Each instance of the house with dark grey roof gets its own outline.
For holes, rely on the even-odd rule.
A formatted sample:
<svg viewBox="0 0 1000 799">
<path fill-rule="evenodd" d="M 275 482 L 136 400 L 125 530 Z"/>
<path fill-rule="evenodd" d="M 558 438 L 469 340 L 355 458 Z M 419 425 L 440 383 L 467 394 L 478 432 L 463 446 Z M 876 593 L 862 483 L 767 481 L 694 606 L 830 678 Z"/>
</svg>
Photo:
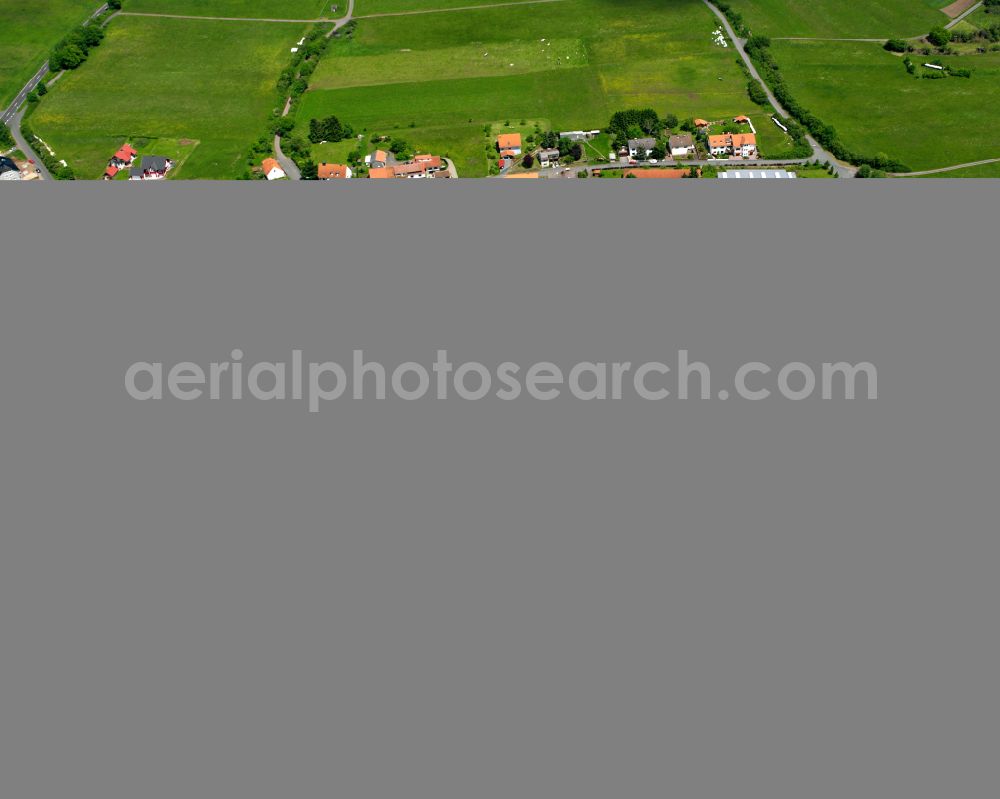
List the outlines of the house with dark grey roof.
<svg viewBox="0 0 1000 799">
<path fill-rule="evenodd" d="M 696 154 L 696 147 L 694 137 L 689 133 L 681 134 L 669 136 L 669 147 L 671 156 L 675 158 L 686 157 Z"/>
<path fill-rule="evenodd" d="M 173 163 L 169 158 L 162 156 L 142 156 L 141 160 L 138 166 L 132 166 L 129 171 L 129 180 L 152 180 L 163 179 L 168 171 L 173 168 Z"/>
<path fill-rule="evenodd" d="M 0 180 L 5 181 L 12 181 L 21 180 L 21 174 L 19 169 L 14 161 L 7 157 L 0 157 Z"/>
<path fill-rule="evenodd" d="M 560 156 L 560 152 L 559 149 L 553 148 L 543 148 L 538 151 L 538 158 L 540 166 L 544 168 L 549 166 L 558 164 Z"/>
<path fill-rule="evenodd" d="M 656 146 L 656 140 L 650 137 L 645 138 L 633 139 L 628 139 L 628 150 L 630 158 L 648 158 Z"/>
</svg>

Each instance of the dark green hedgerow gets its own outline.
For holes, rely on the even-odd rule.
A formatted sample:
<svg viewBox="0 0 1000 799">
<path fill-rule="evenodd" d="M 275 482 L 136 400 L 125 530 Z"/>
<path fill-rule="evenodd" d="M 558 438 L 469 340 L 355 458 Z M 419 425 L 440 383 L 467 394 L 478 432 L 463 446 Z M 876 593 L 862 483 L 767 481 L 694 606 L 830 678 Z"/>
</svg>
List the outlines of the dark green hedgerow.
<svg viewBox="0 0 1000 799">
<path fill-rule="evenodd" d="M 312 28 L 287 67 L 282 71 L 276 86 L 277 102 L 269 124 L 268 133 L 263 134 L 251 145 L 247 157 L 247 168 L 242 176 L 243 180 L 261 176 L 251 170 L 263 159 L 273 153 L 273 136 L 281 136 L 282 151 L 298 163 L 303 179 L 315 179 L 317 171 L 315 164 L 311 160 L 311 150 L 308 142 L 300 137 L 292 135 L 295 125 L 295 109 L 299 100 L 308 88 L 309 80 L 321 58 L 329 47 L 328 25 L 317 25 Z M 350 23 L 334 35 L 340 38 L 352 38 L 354 24 Z M 286 99 L 289 103 L 288 114 L 283 113 Z"/>
</svg>

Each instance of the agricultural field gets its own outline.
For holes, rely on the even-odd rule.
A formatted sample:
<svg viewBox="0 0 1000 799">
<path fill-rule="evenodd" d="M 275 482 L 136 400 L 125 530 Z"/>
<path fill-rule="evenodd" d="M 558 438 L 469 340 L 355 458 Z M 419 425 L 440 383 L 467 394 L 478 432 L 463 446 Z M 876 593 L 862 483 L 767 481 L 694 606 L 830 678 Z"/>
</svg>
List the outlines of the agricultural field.
<svg viewBox="0 0 1000 799">
<path fill-rule="evenodd" d="M 304 132 L 310 119 L 334 114 L 361 132 L 403 137 L 414 148 L 452 156 L 461 176 L 486 175 L 484 125 L 533 119 L 556 129 L 602 128 L 616 109 L 650 106 L 662 114 L 722 118 L 752 111 L 743 74 L 735 63 L 735 52 L 712 44 L 716 20 L 700 0 L 561 0 L 552 2 L 413 15 L 361 18 L 352 39 L 334 43 L 316 71 L 298 109 L 299 132 Z M 369 8 L 436 8 L 437 0 L 358 0 L 357 13 L 363 16 Z M 323 160 L 331 145 L 324 145 L 313 155 Z"/>
<path fill-rule="evenodd" d="M 243 170 L 243 157 L 250 142 L 260 135 L 276 102 L 275 80 L 289 59 L 289 47 L 304 33 L 306 26 L 249 22 L 227 22 L 121 17 L 109 24 L 106 39 L 80 68 L 65 74 L 38 106 L 30 121 L 31 126 L 82 179 L 100 177 L 108 159 L 123 141 L 172 141 L 182 161 L 170 176 L 180 178 L 227 179 L 237 177 Z"/>
<path fill-rule="evenodd" d="M 974 70 L 972 77 L 923 80 L 907 74 L 900 57 L 887 53 L 877 44 L 850 42 L 802 42 L 774 41 L 771 49 L 794 96 L 806 107 L 837 130 L 844 143 L 852 149 L 871 155 L 882 152 L 907 164 L 913 170 L 929 169 L 999 156 L 992 132 L 1000 125 L 1000 53 L 955 57 L 939 57 L 942 63 Z"/>
<path fill-rule="evenodd" d="M 980 7 L 959 24 L 959 26 L 969 26 L 974 29 L 988 27 L 1000 22 L 1000 11 L 987 11 L 985 7 Z"/>
<path fill-rule="evenodd" d="M 361 18 L 371 15 L 405 13 L 417 11 L 422 12 L 432 10 L 457 9 L 474 6 L 488 6 L 500 4 L 506 5 L 520 2 L 537 3 L 539 0 L 355 0 L 355 16 Z M 563 0 L 552 0 L 557 3 Z"/>
<path fill-rule="evenodd" d="M 124 0 L 123 8 L 126 12 L 247 18 L 292 19 L 305 19 L 332 18 L 342 15 L 329 12 L 331 3 L 324 0 Z M 347 6 L 347 0 L 336 0 L 344 10 Z"/>
<path fill-rule="evenodd" d="M 949 4 L 944 0 L 728 0 L 731 6 L 741 13 L 753 32 L 774 37 L 862 37 L 883 38 L 916 36 L 927 32 L 931 27 L 946 23 L 949 18 L 939 10 Z"/>
<path fill-rule="evenodd" d="M 46 59 L 51 48 L 77 25 L 85 21 L 100 4 L 100 0 L 11 0 L 0 0 L 0 108 L 5 108 Z"/>
</svg>

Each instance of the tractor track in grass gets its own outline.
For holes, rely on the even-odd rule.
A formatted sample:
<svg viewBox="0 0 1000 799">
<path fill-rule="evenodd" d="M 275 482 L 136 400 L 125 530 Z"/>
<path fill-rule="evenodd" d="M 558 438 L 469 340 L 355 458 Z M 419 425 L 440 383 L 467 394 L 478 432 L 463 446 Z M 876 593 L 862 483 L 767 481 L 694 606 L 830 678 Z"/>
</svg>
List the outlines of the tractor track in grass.
<svg viewBox="0 0 1000 799">
<path fill-rule="evenodd" d="M 150 12 L 132 12 L 122 11 L 114 16 L 194 20 L 240 22 L 303 24 L 337 23 L 337 19 L 328 17 L 308 19 L 276 18 L 233 17 L 160 13 Z M 505 2 L 436 9 L 425 9 L 358 15 L 351 17 L 356 20 L 468 11 L 506 7 L 523 6 L 563 2 L 566 0 L 514 0 Z"/>
<path fill-rule="evenodd" d="M 1000 162 L 1000 158 L 992 158 L 978 161 L 933 169 L 902 173 L 890 173 L 891 177 L 918 177 L 945 173 L 962 169 L 992 164 Z"/>
</svg>

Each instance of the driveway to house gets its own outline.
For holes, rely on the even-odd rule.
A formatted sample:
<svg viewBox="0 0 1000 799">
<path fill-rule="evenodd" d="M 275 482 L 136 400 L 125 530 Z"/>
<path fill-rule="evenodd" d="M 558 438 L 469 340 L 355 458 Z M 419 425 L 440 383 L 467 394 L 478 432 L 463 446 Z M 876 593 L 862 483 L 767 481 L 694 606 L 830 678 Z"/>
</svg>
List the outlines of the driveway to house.
<svg viewBox="0 0 1000 799">
<path fill-rule="evenodd" d="M 281 136 L 275 135 L 273 144 L 276 158 L 289 180 L 301 180 L 301 171 L 292 159 L 283 153 L 281 146 Z M 353 17 L 354 6 L 355 0 L 349 0 L 346 14 L 334 22 L 333 28 L 327 33 L 327 38 L 331 37 L 339 30 L 349 23 Z M 291 97 L 287 97 L 282 117 L 288 116 L 291 108 Z"/>
<path fill-rule="evenodd" d="M 721 22 L 752 77 L 759 82 L 764 89 L 770 103 L 779 114 L 787 119 L 791 117 L 778 101 L 768 85 L 761 77 L 755 66 L 745 50 L 745 40 L 738 37 L 724 13 L 720 10 L 709 0 L 702 0 Z M 844 177 L 853 177 L 857 168 L 840 161 L 822 147 L 808 132 L 806 138 L 813 151 L 813 156 L 811 160 L 827 161 L 834 166 L 839 176 Z"/>
</svg>

